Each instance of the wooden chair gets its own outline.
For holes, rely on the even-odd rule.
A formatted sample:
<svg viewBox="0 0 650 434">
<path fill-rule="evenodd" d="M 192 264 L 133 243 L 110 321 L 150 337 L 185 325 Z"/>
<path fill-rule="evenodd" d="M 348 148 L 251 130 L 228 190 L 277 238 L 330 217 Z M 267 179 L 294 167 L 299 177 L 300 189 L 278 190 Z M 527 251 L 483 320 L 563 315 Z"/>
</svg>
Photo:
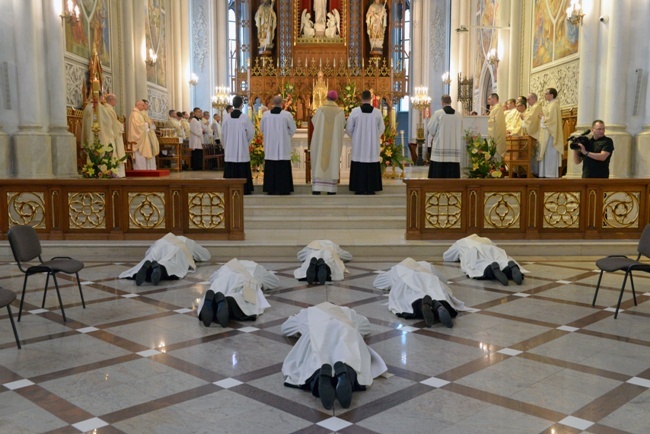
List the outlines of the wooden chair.
<svg viewBox="0 0 650 434">
<path fill-rule="evenodd" d="M 417 143 L 408 142 L 408 146 L 410 153 L 410 155 L 412 160 L 412 164 L 415 165 L 417 161 L 418 154 L 417 149 Z"/>
<path fill-rule="evenodd" d="M 125 154 L 127 158 L 124 163 L 125 163 L 125 170 L 133 170 L 134 162 L 134 152 L 135 152 L 133 148 L 136 143 L 137 142 L 125 142 Z"/>
<path fill-rule="evenodd" d="M 508 176 L 513 179 L 514 173 L 518 173 L 520 168 L 524 169 L 527 177 L 531 177 L 530 159 L 535 140 L 531 137 L 526 135 L 524 136 L 507 136 L 506 141 L 506 152 L 503 161 L 508 168 Z"/>
<path fill-rule="evenodd" d="M 215 170 L 220 169 L 223 165 L 224 157 L 224 153 L 217 153 L 217 146 L 213 144 L 203 144 L 203 151 L 202 170 Z"/>
</svg>

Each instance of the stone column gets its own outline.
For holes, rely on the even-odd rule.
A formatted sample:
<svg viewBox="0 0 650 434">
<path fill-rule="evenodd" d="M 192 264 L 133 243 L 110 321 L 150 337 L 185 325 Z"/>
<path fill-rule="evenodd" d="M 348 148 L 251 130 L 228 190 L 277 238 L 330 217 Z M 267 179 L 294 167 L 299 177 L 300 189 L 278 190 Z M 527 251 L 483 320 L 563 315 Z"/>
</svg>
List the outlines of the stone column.
<svg viewBox="0 0 650 434">
<path fill-rule="evenodd" d="M 522 1 L 511 1 L 510 8 L 510 14 L 509 47 L 508 90 L 507 98 L 517 98 L 520 94 L 520 85 L 519 81 L 521 61 L 521 41 L 522 37 L 521 30 L 521 23 Z"/>
<path fill-rule="evenodd" d="M 133 16 L 133 23 L 132 30 L 134 54 L 133 69 L 135 80 L 135 100 L 131 102 L 132 106 L 136 99 L 148 99 L 147 73 L 145 61 L 146 57 L 146 35 L 145 31 L 146 15 L 146 0 L 132 0 Z"/>
<path fill-rule="evenodd" d="M 635 148 L 633 153 L 634 171 L 635 178 L 650 178 L 650 86 L 646 86 L 645 105 L 645 113 L 643 131 L 637 135 L 635 142 Z M 645 18 L 640 28 L 645 29 L 650 28 L 650 2 L 644 2 L 638 15 Z M 646 42 L 646 59 L 644 75 L 647 84 L 650 74 L 650 43 Z M 614 152 L 618 152 L 617 148 Z"/>
<path fill-rule="evenodd" d="M 422 32 L 426 31 L 426 19 L 423 13 L 423 0 L 413 0 L 411 4 L 411 16 L 413 33 L 412 46 L 412 53 L 420 53 L 421 55 L 411 57 L 410 85 L 409 94 L 414 95 L 415 87 L 425 85 L 426 81 L 426 77 L 423 72 L 423 60 L 427 51 L 423 50 L 426 45 Z M 410 142 L 414 142 L 417 134 L 417 125 L 421 119 L 419 110 L 411 106 L 410 129 L 410 137 L 406 139 Z"/>
<path fill-rule="evenodd" d="M 216 4 L 215 47 L 214 51 L 217 59 L 216 68 L 217 85 L 225 85 L 230 87 L 231 83 L 228 82 L 228 63 L 226 59 L 228 59 L 228 32 L 227 28 L 228 24 L 227 19 L 227 10 L 228 4 L 227 0 L 216 0 Z"/>
<path fill-rule="evenodd" d="M 124 71 L 124 88 L 122 105 L 124 108 L 124 112 L 128 120 L 128 118 L 137 98 L 143 98 L 136 96 L 135 62 L 140 60 L 141 56 L 136 48 L 136 42 L 133 33 L 134 24 L 133 19 L 133 0 L 122 0 L 122 28 L 123 32 L 122 41 L 123 47 L 122 47 Z"/>
<path fill-rule="evenodd" d="M 10 138 L 8 134 L 4 132 L 1 123 L 0 126 L 0 179 L 5 178 L 10 178 L 12 174 L 11 173 L 11 155 Z"/>
<path fill-rule="evenodd" d="M 38 42 L 43 40 L 39 31 L 43 23 L 41 0 L 13 0 L 15 16 L 14 31 L 15 63 L 17 72 L 17 79 L 19 130 L 13 137 L 13 151 L 15 166 L 15 175 L 19 178 L 52 178 L 52 164 L 51 141 L 49 135 L 43 131 L 43 113 L 46 102 L 44 98 L 44 78 L 42 60 L 45 55 L 43 48 Z"/>
<path fill-rule="evenodd" d="M 498 55 L 501 59 L 497 68 L 497 92 L 500 98 L 500 103 L 502 104 L 509 98 L 508 85 L 510 58 L 509 50 L 510 44 L 509 30 L 504 29 L 500 29 L 495 31 L 497 32 L 498 48 L 497 46 Z M 502 0 L 499 2 L 498 15 L 495 26 L 500 27 L 505 27 L 509 24 L 511 1 L 507 0 Z"/>
<path fill-rule="evenodd" d="M 462 71 L 462 62 L 464 57 L 465 47 L 461 38 L 461 34 L 454 30 L 459 28 L 462 22 L 461 15 L 461 1 L 451 2 L 450 12 L 450 39 L 449 52 L 450 56 L 449 69 L 450 78 L 452 79 L 448 92 L 452 99 L 452 106 L 462 114 L 462 106 L 458 102 L 458 73 Z"/>
<path fill-rule="evenodd" d="M 50 0 L 42 0 L 43 14 L 45 33 L 45 45 L 47 72 L 47 92 L 49 115 L 49 132 L 52 148 L 52 170 L 54 175 L 58 177 L 73 176 L 78 177 L 76 155 L 76 140 L 74 135 L 68 131 L 66 109 L 64 54 L 64 41 L 63 28 L 55 3 Z"/>
<path fill-rule="evenodd" d="M 181 9 L 179 17 L 181 24 L 181 33 L 183 36 L 181 39 L 181 56 L 177 59 L 181 62 L 183 70 L 183 87 L 182 98 L 180 102 L 182 110 L 190 110 L 194 107 L 190 107 L 190 86 L 187 84 L 191 74 L 190 65 L 191 60 L 190 53 L 190 40 L 189 36 L 191 31 L 190 24 L 190 9 L 189 0 L 181 0 Z"/>
</svg>

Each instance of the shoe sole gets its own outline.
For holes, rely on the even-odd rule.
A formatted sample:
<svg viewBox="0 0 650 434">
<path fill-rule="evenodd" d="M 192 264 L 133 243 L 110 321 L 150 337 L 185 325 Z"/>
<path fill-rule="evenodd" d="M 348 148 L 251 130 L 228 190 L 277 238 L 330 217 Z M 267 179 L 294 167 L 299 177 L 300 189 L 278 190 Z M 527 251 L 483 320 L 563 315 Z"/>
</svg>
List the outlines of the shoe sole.
<svg viewBox="0 0 650 434">
<path fill-rule="evenodd" d="M 223 328 L 227 327 L 229 320 L 229 314 L 228 305 L 222 293 L 218 293 L 215 296 L 215 300 L 217 304 L 216 313 L 217 321 Z M 219 294 L 222 297 L 218 297 Z"/>
<path fill-rule="evenodd" d="M 213 301 L 215 295 L 212 290 L 207 290 L 206 294 L 202 308 L 200 313 L 199 318 L 203 323 L 205 327 L 209 327 L 211 324 L 214 316 L 214 312 L 212 307 Z"/>
<path fill-rule="evenodd" d="M 136 281 L 136 286 L 141 286 L 144 282 L 146 279 L 147 270 L 149 269 L 151 265 L 151 261 L 145 261 L 145 262 L 141 268 L 140 268 L 136 274 L 135 283 Z"/>
<path fill-rule="evenodd" d="M 444 306 L 440 305 L 437 309 L 438 316 L 441 323 L 445 325 L 448 328 L 453 328 L 453 324 L 451 316 L 447 309 Z"/>
<path fill-rule="evenodd" d="M 347 367 L 341 362 L 336 362 L 334 366 L 334 370 L 337 380 L 337 384 L 335 389 L 336 397 L 343 408 L 349 408 L 351 404 L 352 391 L 352 387 L 350 379 L 347 371 Z"/>
<path fill-rule="evenodd" d="M 335 390 L 331 383 L 332 375 L 332 368 L 329 364 L 325 364 L 320 368 L 319 381 L 319 393 L 321 402 L 324 408 L 328 410 L 332 409 L 334 405 L 334 401 L 336 396 Z"/>
</svg>

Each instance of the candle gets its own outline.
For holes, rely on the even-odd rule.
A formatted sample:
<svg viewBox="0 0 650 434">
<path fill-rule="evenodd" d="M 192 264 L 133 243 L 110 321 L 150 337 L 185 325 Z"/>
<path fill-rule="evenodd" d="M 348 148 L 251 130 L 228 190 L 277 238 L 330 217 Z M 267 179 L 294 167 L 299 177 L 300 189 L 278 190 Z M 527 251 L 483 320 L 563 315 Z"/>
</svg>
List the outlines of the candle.
<svg viewBox="0 0 650 434">
<path fill-rule="evenodd" d="M 291 61 L 291 67 L 292 69 L 294 65 L 294 61 L 292 56 Z"/>
<path fill-rule="evenodd" d="M 322 58 L 319 58 L 319 68 L 322 67 Z"/>
<path fill-rule="evenodd" d="M 365 61 L 363 57 L 362 58 L 362 69 L 365 68 Z"/>
<path fill-rule="evenodd" d="M 336 60 L 334 57 L 333 62 L 333 66 L 335 69 L 336 65 Z"/>
</svg>

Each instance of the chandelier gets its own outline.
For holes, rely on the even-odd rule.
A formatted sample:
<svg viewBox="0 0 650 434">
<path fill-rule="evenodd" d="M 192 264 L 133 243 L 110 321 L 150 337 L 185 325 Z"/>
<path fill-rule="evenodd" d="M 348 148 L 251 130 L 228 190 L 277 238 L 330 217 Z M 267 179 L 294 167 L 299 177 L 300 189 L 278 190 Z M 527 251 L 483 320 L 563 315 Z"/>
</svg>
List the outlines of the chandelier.
<svg viewBox="0 0 650 434">
<path fill-rule="evenodd" d="M 446 85 L 450 85 L 452 81 L 451 77 L 449 72 L 445 72 L 442 76 L 442 83 Z"/>
<path fill-rule="evenodd" d="M 575 26 L 579 24 L 582 25 L 583 21 L 584 14 L 582 10 L 582 6 L 580 0 L 571 0 L 570 4 L 566 11 L 567 16 L 566 20 Z"/>
<path fill-rule="evenodd" d="M 223 111 L 228 104 L 230 104 L 230 94 L 229 90 L 227 86 L 216 86 L 215 89 L 215 95 L 211 96 L 212 107 L 219 110 L 219 111 Z"/>
<path fill-rule="evenodd" d="M 429 106 L 431 102 L 431 99 L 428 95 L 428 87 L 423 86 L 415 87 L 415 94 L 411 98 L 411 102 L 415 108 L 421 110 Z"/>
</svg>

